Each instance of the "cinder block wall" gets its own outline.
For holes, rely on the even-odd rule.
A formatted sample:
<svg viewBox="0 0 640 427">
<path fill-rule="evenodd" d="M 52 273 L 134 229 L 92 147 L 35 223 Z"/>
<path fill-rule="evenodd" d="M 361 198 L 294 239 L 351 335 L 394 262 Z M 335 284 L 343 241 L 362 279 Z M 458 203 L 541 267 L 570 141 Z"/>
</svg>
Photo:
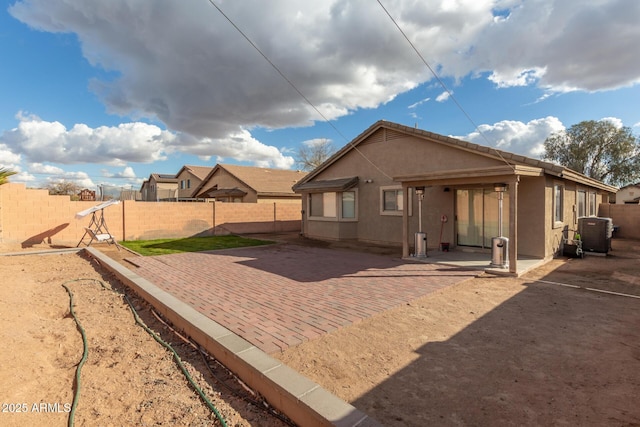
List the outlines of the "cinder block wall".
<svg viewBox="0 0 640 427">
<path fill-rule="evenodd" d="M 616 237 L 635 239 L 640 239 L 640 205 L 610 204 L 600 204 L 599 209 L 598 216 L 612 218 L 614 226 L 618 226 L 619 228 Z"/>
<path fill-rule="evenodd" d="M 234 203 L 141 202 L 128 200 L 108 207 L 103 212 L 109 231 L 118 240 L 136 240 L 162 238 L 175 238 L 202 235 L 241 233 L 264 233 L 300 230 L 301 203 Z M 0 242 L 21 243 L 26 246 L 44 242 L 64 246 L 74 246 L 78 244 L 91 220 L 91 214 L 79 220 L 75 218 L 76 213 L 94 206 L 100 202 L 89 202 L 71 201 L 69 196 L 50 196 L 46 190 L 28 189 L 22 184 L 9 183 L 0 186 Z"/>
</svg>

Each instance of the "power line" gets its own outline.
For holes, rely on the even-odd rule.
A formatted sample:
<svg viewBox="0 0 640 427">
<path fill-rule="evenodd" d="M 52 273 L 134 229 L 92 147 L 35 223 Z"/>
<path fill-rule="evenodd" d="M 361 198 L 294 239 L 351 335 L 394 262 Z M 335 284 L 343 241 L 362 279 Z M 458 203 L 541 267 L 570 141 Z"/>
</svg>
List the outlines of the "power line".
<svg viewBox="0 0 640 427">
<path fill-rule="evenodd" d="M 491 147 L 491 143 L 475 122 L 454 96 L 453 94 L 415 46 L 408 37 L 397 22 L 382 3 L 381 0 L 377 0 L 377 2 L 387 15 L 408 43 L 437 81 L 443 88 L 456 105 L 474 127 L 476 130 L 487 143 L 489 147 L 493 149 L 503 162 L 513 169 L 515 172 L 515 169 L 501 154 L 497 149 Z"/>
<path fill-rule="evenodd" d="M 392 179 L 392 178 L 366 156 L 343 134 L 297 87 L 279 68 L 239 27 L 229 16 L 225 14 L 222 10 L 213 0 L 209 0 L 209 2 L 245 39 L 270 65 L 318 114 L 322 119 L 355 150 L 368 162 L 387 178 Z"/>
</svg>

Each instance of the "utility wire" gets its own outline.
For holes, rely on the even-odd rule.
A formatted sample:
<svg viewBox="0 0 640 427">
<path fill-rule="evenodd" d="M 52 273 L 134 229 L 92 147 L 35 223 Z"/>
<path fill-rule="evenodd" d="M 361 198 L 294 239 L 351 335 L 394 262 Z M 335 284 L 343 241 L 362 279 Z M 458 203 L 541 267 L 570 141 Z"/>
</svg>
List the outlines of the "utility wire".
<svg viewBox="0 0 640 427">
<path fill-rule="evenodd" d="M 496 153 L 502 160 L 505 163 L 515 171 L 515 167 L 508 162 L 496 148 L 491 147 L 491 143 L 475 122 L 454 96 L 439 76 L 426 60 L 402 29 L 398 23 L 392 16 L 387 9 L 382 3 L 381 0 L 377 0 L 377 2 L 383 10 L 412 48 L 437 81 L 443 88 L 456 105 L 474 127 L 476 130 L 487 143 Z"/>
<path fill-rule="evenodd" d="M 213 0 L 209 0 L 209 2 L 243 37 L 271 66 L 317 113 L 321 118 L 357 152 L 368 162 L 387 178 L 392 179 L 392 178 L 366 156 L 348 139 L 303 93 L 279 68 L 239 27 L 229 16 L 225 14 L 222 10 Z"/>
</svg>

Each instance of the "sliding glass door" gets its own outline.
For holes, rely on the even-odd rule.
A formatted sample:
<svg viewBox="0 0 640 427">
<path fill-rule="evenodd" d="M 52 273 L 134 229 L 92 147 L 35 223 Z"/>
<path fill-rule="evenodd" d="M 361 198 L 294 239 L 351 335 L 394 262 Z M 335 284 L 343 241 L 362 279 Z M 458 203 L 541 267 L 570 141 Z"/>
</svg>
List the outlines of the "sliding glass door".
<svg viewBox="0 0 640 427">
<path fill-rule="evenodd" d="M 487 189 L 469 189 L 465 190 L 456 190 L 457 245 L 487 248 L 491 248 L 491 238 L 499 236 L 499 227 L 498 220 L 499 216 L 498 199 L 498 195 L 495 191 Z M 508 193 L 504 193 L 503 204 L 503 225 L 502 230 L 503 236 L 508 237 L 509 200 Z"/>
</svg>

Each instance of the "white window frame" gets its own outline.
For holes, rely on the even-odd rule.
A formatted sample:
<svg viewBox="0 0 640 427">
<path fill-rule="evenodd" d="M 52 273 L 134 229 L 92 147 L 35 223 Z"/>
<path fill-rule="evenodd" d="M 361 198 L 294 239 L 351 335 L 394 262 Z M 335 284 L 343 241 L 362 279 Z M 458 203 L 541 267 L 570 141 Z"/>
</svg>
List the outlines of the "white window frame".
<svg viewBox="0 0 640 427">
<path fill-rule="evenodd" d="M 587 209 L 588 214 L 587 215 L 591 217 L 597 216 L 597 193 L 592 191 L 588 193 L 588 197 L 587 204 L 588 208 Z"/>
<path fill-rule="evenodd" d="M 576 213 L 577 217 L 582 217 L 587 216 L 588 209 L 587 194 L 586 190 L 577 190 L 576 197 L 576 207 L 577 211 Z"/>
<path fill-rule="evenodd" d="M 565 196 L 565 187 L 563 183 L 554 183 L 553 190 L 552 217 L 553 215 L 553 227 L 558 228 L 564 226 L 565 212 L 564 214 Z M 558 209 L 558 202 L 560 203 L 559 210 Z"/>
</svg>

